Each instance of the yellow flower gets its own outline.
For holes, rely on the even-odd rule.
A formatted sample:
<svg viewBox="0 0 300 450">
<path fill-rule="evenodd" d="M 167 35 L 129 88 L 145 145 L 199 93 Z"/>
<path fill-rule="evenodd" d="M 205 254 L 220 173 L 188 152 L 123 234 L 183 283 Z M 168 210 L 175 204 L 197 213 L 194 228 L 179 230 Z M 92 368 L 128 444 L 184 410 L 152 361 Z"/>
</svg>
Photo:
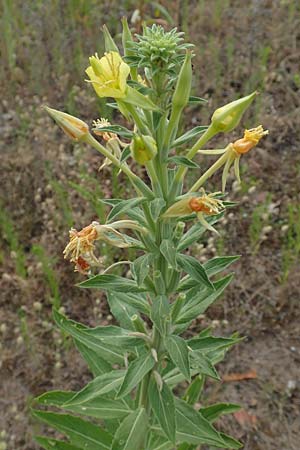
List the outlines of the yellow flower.
<svg viewBox="0 0 300 450">
<path fill-rule="evenodd" d="M 106 52 L 100 60 L 97 54 L 89 58 L 90 63 L 91 65 L 85 70 L 90 79 L 89 81 L 93 84 L 94 89 L 99 97 L 104 97 L 123 98 L 126 96 L 127 84 L 127 78 L 130 72 L 130 67 L 124 62 L 119 54 L 114 51 Z"/>
<path fill-rule="evenodd" d="M 200 190 L 200 196 L 188 196 L 180 200 L 174 204 L 165 212 L 163 216 L 164 218 L 181 217 L 185 215 L 191 214 L 194 212 L 196 213 L 199 220 L 204 227 L 212 231 L 217 232 L 210 224 L 206 221 L 204 216 L 209 216 L 216 215 L 221 212 L 224 208 L 223 202 L 217 198 L 214 198 L 220 193 L 218 192 L 212 193 L 207 195 L 202 187 Z"/>
<path fill-rule="evenodd" d="M 48 113 L 71 139 L 75 141 L 78 141 L 89 133 L 89 128 L 87 124 L 81 120 L 73 116 L 63 112 L 45 106 L 45 108 Z"/>
</svg>

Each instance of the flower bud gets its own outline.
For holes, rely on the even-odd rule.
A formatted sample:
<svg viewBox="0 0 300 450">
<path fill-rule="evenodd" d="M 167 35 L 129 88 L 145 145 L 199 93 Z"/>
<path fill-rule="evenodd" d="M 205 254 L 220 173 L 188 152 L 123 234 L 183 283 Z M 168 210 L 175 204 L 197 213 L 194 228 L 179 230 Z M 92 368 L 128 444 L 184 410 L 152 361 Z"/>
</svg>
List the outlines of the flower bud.
<svg viewBox="0 0 300 450">
<path fill-rule="evenodd" d="M 135 135 L 130 145 L 132 156 L 138 163 L 143 165 L 154 158 L 157 153 L 157 146 L 155 140 L 151 136 L 147 136 L 143 135 L 141 136 Z"/>
<path fill-rule="evenodd" d="M 45 108 L 48 113 L 62 129 L 72 140 L 77 141 L 81 140 L 85 136 L 89 133 L 89 128 L 87 124 L 81 120 L 73 116 L 63 112 L 45 106 Z"/>
<path fill-rule="evenodd" d="M 214 129 L 218 132 L 228 132 L 234 129 L 239 123 L 243 115 L 246 110 L 250 105 L 254 99 L 257 94 L 256 91 L 251 94 L 245 97 L 239 99 L 221 107 L 216 110 L 213 115 L 211 119 L 211 123 Z"/>
<path fill-rule="evenodd" d="M 173 108 L 183 109 L 187 105 L 189 100 L 192 80 L 192 73 L 191 58 L 192 56 L 191 51 L 187 51 L 185 59 L 179 74 L 172 100 Z"/>
</svg>

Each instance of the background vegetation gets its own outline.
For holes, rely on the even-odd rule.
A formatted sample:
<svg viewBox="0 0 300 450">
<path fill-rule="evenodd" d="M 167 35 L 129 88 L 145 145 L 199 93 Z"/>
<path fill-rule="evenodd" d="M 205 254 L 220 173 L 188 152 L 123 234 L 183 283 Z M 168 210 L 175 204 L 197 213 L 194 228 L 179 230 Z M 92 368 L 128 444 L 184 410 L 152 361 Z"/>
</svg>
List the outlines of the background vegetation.
<svg viewBox="0 0 300 450">
<path fill-rule="evenodd" d="M 101 116 L 114 120 L 113 110 L 105 106 L 83 79 L 89 55 L 103 50 L 101 27 L 105 22 L 118 41 L 120 18 L 124 15 L 133 20 L 132 27 L 139 31 L 142 19 L 153 20 L 169 28 L 179 26 L 196 46 L 195 66 L 198 70 L 194 92 L 208 100 L 207 106 L 187 110 L 186 121 L 205 125 L 214 108 L 258 88 L 261 94 L 242 125 L 251 126 L 261 124 L 270 130 L 270 137 L 243 159 L 244 178 L 241 188 L 234 184 L 232 200 L 241 199 L 241 205 L 226 217 L 218 239 L 213 236 L 193 248 L 193 253 L 203 259 L 218 254 L 243 254 L 236 268 L 236 277 L 223 302 L 195 322 L 195 331 L 210 325 L 226 334 L 238 330 L 249 338 L 233 350 L 220 370 L 225 382 L 219 386 L 209 383 L 207 395 L 212 402 L 229 400 L 244 404 L 244 411 L 220 425 L 245 442 L 245 450 L 299 449 L 300 435 L 298 416 L 300 398 L 297 371 L 300 354 L 299 332 L 300 242 L 300 133 L 300 6 L 298 0 L 176 0 L 153 2 L 142 1 L 50 0 L 27 2 L 16 0 L 1 0 L 0 39 L 1 64 L 0 69 L 1 194 L 0 215 L 1 302 L 0 321 L 1 347 L 0 377 L 3 382 L 0 388 L 0 449 L 37 449 L 31 438 L 37 426 L 29 417 L 30 398 L 53 387 L 78 390 L 89 378 L 88 371 L 68 340 L 55 329 L 51 317 L 52 304 L 67 311 L 70 316 L 90 325 L 109 323 L 112 319 L 104 299 L 97 293 L 77 289 L 73 285 L 81 278 L 61 256 L 68 236 L 70 226 L 80 228 L 96 218 L 103 223 L 105 208 L 99 199 L 112 196 L 125 197 L 130 195 L 116 171 L 107 169 L 99 174 L 98 168 L 102 162 L 94 151 L 70 142 L 42 111 L 41 105 L 46 104 L 79 116 L 89 122 Z M 118 260 L 120 253 L 102 246 L 103 260 Z M 242 133 L 241 127 L 227 138 L 232 141 Z"/>
</svg>

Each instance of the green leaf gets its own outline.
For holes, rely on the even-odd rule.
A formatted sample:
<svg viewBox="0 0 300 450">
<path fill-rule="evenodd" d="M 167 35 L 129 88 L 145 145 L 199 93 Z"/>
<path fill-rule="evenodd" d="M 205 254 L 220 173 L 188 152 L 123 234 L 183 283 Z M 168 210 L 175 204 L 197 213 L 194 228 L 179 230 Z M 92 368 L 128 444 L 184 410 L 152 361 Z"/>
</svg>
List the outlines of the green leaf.
<svg viewBox="0 0 300 450">
<path fill-rule="evenodd" d="M 167 261 L 170 267 L 176 270 L 178 269 L 177 262 L 177 256 L 176 249 L 173 243 L 170 239 L 163 239 L 160 246 L 160 251 Z"/>
<path fill-rule="evenodd" d="M 167 333 L 168 323 L 170 323 L 170 305 L 168 299 L 165 295 L 161 295 L 157 297 L 153 300 L 150 318 L 158 330 L 161 336 L 163 336 Z"/>
<path fill-rule="evenodd" d="M 187 296 L 185 305 L 181 310 L 175 323 L 184 323 L 186 324 L 190 321 L 194 319 L 201 314 L 203 314 L 210 305 L 219 298 L 219 297 L 223 292 L 233 278 L 233 274 L 230 274 L 225 277 L 221 279 L 214 283 L 214 290 L 211 294 L 209 290 L 205 290 L 201 292 L 198 288 L 192 289 L 191 296 Z"/>
<path fill-rule="evenodd" d="M 97 342 L 98 340 L 102 343 L 106 343 L 126 350 L 133 350 L 134 347 L 144 345 L 144 341 L 139 337 L 132 335 L 132 331 L 121 328 L 117 326 L 99 326 L 94 328 L 88 328 L 84 330 L 84 335 L 93 337 Z"/>
<path fill-rule="evenodd" d="M 177 165 L 187 167 L 193 169 L 199 169 L 199 165 L 193 161 L 184 156 L 178 155 L 168 158 L 168 162 L 174 163 Z"/>
<path fill-rule="evenodd" d="M 132 292 L 136 293 L 137 292 L 142 292 L 146 290 L 141 288 L 135 283 L 135 281 L 122 277 L 110 274 L 106 274 L 102 275 L 101 274 L 90 278 L 78 284 L 77 286 L 83 288 L 97 288 L 110 291 L 123 292 L 128 292 L 126 293 Z"/>
<path fill-rule="evenodd" d="M 188 255 L 185 255 L 181 254 L 177 256 L 178 265 L 179 264 L 185 272 L 189 274 L 191 278 L 192 278 L 200 284 L 210 288 L 214 291 L 214 287 L 213 285 L 210 281 L 207 275 L 203 266 L 194 258 Z"/>
<path fill-rule="evenodd" d="M 119 292 L 110 292 L 107 294 L 107 298 L 110 308 L 111 312 L 118 321 L 120 325 L 128 329 L 135 330 L 131 320 L 132 316 L 141 312 L 144 314 L 149 315 L 150 311 L 149 305 L 143 293 L 138 294 Z"/>
<path fill-rule="evenodd" d="M 189 353 L 187 345 L 184 340 L 178 336 L 172 335 L 166 338 L 164 342 L 171 359 L 175 365 L 185 377 L 186 377 L 189 381 L 191 377 L 190 372 L 189 357 Z"/>
<path fill-rule="evenodd" d="M 58 327 L 89 348 L 99 354 L 101 358 L 110 362 L 111 363 L 123 363 L 124 359 L 123 351 L 119 347 L 107 344 L 95 339 L 94 337 L 86 333 L 87 328 L 73 321 L 69 320 L 58 312 L 57 310 L 53 310 L 53 315 L 54 319 L 58 326 Z"/>
<path fill-rule="evenodd" d="M 168 440 L 164 437 L 150 431 L 149 441 L 148 442 L 146 448 L 146 450 L 172 450 L 174 449 L 174 445 Z"/>
<path fill-rule="evenodd" d="M 210 351 L 214 351 L 227 348 L 237 343 L 242 339 L 238 338 L 227 338 L 210 336 L 208 337 L 198 338 L 196 337 L 188 341 L 188 346 L 193 350 L 197 350 L 201 351 L 205 353 Z"/>
<path fill-rule="evenodd" d="M 218 419 L 221 415 L 226 414 L 230 414 L 235 412 L 239 410 L 241 407 L 240 405 L 229 403 L 218 403 L 220 404 L 216 404 L 203 408 L 202 407 L 199 411 L 202 415 L 204 417 L 209 421 L 212 422 Z"/>
<path fill-rule="evenodd" d="M 109 132 L 114 133 L 122 137 L 129 139 L 131 139 L 134 134 L 133 132 L 129 130 L 125 127 L 120 125 L 111 125 L 109 126 L 103 126 L 99 127 L 97 126 L 93 127 L 93 131 L 105 132 Z"/>
<path fill-rule="evenodd" d="M 188 142 L 194 138 L 195 138 L 202 134 L 206 131 L 208 127 L 206 126 L 196 126 L 196 127 L 191 130 L 190 130 L 178 138 L 174 141 L 173 146 L 175 148 L 187 143 Z"/>
<path fill-rule="evenodd" d="M 189 103 L 187 104 L 191 105 L 204 104 L 208 103 L 208 100 L 203 98 L 194 96 L 190 96 L 189 99 Z"/>
<path fill-rule="evenodd" d="M 137 386 L 137 385 L 144 377 L 154 366 L 155 362 L 151 353 L 143 353 L 140 357 L 134 360 L 130 363 L 123 382 L 119 391 L 117 395 L 118 398 L 123 397 L 131 392 L 133 388 Z"/>
<path fill-rule="evenodd" d="M 107 224 L 108 224 L 117 216 L 121 214 L 124 214 L 129 210 L 146 201 L 147 199 L 144 197 L 137 197 L 139 198 L 134 198 L 120 201 L 119 203 L 114 206 L 113 207 L 109 214 L 107 218 Z"/>
<path fill-rule="evenodd" d="M 240 254 L 235 256 L 215 257 L 206 262 L 203 266 L 208 276 L 212 276 L 217 274 L 228 267 L 240 258 Z"/>
<path fill-rule="evenodd" d="M 168 386 L 164 383 L 162 384 L 162 388 L 160 389 L 153 377 L 149 386 L 148 396 L 152 410 L 162 429 L 171 442 L 175 443 L 176 428 L 175 415 L 175 409 L 174 398 L 172 392 Z"/>
<path fill-rule="evenodd" d="M 227 448 L 235 450 L 239 449 L 244 446 L 243 445 L 243 444 L 236 440 L 230 436 L 227 435 L 223 433 L 220 433 L 220 435 L 226 445 Z"/>
<path fill-rule="evenodd" d="M 131 154 L 130 145 L 128 145 L 122 152 L 120 159 L 121 164 L 122 163 L 126 161 L 130 156 Z"/>
<path fill-rule="evenodd" d="M 192 369 L 196 369 L 200 371 L 201 373 L 219 381 L 221 379 L 220 378 L 216 370 L 210 360 L 207 356 L 203 355 L 203 353 L 199 351 L 192 351 L 190 354 L 190 364 Z"/>
<path fill-rule="evenodd" d="M 68 405 L 70 404 L 61 405 L 61 408 L 83 415 L 107 420 L 111 419 L 122 418 L 128 415 L 132 410 L 124 399 L 120 400 L 113 399 L 109 398 L 98 397 L 92 399 L 81 405 L 77 404 L 73 405 L 74 404 Z"/>
<path fill-rule="evenodd" d="M 39 403 L 45 405 L 50 405 L 59 407 L 61 406 L 72 398 L 76 393 L 72 391 L 64 391 L 52 390 L 54 391 L 49 391 L 44 393 L 36 398 L 34 399 Z"/>
<path fill-rule="evenodd" d="M 188 247 L 200 238 L 205 231 L 206 233 L 207 229 L 199 222 L 198 222 L 190 228 L 187 233 L 184 234 L 178 245 L 177 250 L 181 251 Z M 221 213 L 217 215 L 206 217 L 207 222 L 211 225 L 213 225 L 217 222 L 224 216 L 224 212 Z"/>
<path fill-rule="evenodd" d="M 204 386 L 205 380 L 205 376 L 203 375 L 197 375 L 187 389 L 184 396 L 184 400 L 189 404 L 193 405 L 198 401 Z"/>
<path fill-rule="evenodd" d="M 123 382 L 126 371 L 124 370 L 114 370 L 110 372 L 103 374 L 99 376 L 94 379 L 89 383 L 81 390 L 72 396 L 74 397 L 63 403 L 68 406 L 73 405 L 79 405 L 83 404 L 92 399 L 99 397 L 116 390 Z"/>
<path fill-rule="evenodd" d="M 149 272 L 150 268 L 151 256 L 150 254 L 144 254 L 135 260 L 132 267 L 133 267 L 134 276 L 139 287 L 142 285 Z"/>
<path fill-rule="evenodd" d="M 222 448 L 228 448 L 222 438 L 219 432 L 198 412 L 190 405 L 179 399 L 175 399 L 176 412 L 177 434 L 179 441 L 198 445 L 203 444 L 213 445 Z"/>
<path fill-rule="evenodd" d="M 86 450 L 109 450 L 112 442 L 112 436 L 98 426 L 93 424 L 78 417 L 76 417 L 66 414 L 60 414 L 34 410 L 32 413 L 34 417 L 48 424 L 69 437 L 71 444 L 78 445 Z"/>
<path fill-rule="evenodd" d="M 92 373 L 95 377 L 104 373 L 109 372 L 112 370 L 111 366 L 108 362 L 103 359 L 93 350 L 92 350 L 85 345 L 81 342 L 75 339 L 74 338 L 74 342 L 82 357 L 83 357 Z"/>
<path fill-rule="evenodd" d="M 162 209 L 165 207 L 166 203 L 166 202 L 164 199 L 160 198 L 156 198 L 150 202 L 150 208 L 151 214 L 154 220 L 157 220 L 160 214 Z"/>
<path fill-rule="evenodd" d="M 121 99 L 123 103 L 128 103 L 145 110 L 158 110 L 158 107 L 146 96 L 142 94 L 138 91 L 134 89 L 129 86 L 127 86 L 127 93 L 126 97 Z"/>
<path fill-rule="evenodd" d="M 146 412 L 144 408 L 139 408 L 124 419 L 116 432 L 112 445 L 111 450 L 139 450 L 142 448 L 148 429 L 148 418 Z"/>
<path fill-rule="evenodd" d="M 75 446 L 69 443 L 45 437 L 46 436 L 35 436 L 34 438 L 38 444 L 42 446 L 45 450 L 83 450 L 83 448 L 81 447 Z"/>
</svg>

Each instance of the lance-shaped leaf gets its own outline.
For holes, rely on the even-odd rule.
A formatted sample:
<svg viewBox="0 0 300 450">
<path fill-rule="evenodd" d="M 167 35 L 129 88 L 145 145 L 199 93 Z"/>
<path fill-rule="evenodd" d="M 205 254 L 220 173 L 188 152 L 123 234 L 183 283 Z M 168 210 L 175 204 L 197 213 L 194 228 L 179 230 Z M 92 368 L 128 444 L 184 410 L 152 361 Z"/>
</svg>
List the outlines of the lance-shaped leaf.
<svg viewBox="0 0 300 450">
<path fill-rule="evenodd" d="M 206 126 L 198 126 L 190 130 L 181 136 L 176 139 L 173 144 L 174 148 L 178 147 L 186 143 L 202 134 L 206 131 L 208 127 Z"/>
<path fill-rule="evenodd" d="M 205 263 L 204 264 L 203 266 L 208 276 L 212 276 L 217 274 L 223 270 L 227 268 L 233 263 L 239 259 L 241 257 L 238 255 L 234 256 L 216 257 L 212 259 L 211 259 Z"/>
<path fill-rule="evenodd" d="M 187 345 L 184 340 L 178 336 L 172 335 L 165 338 L 164 342 L 167 350 L 171 359 L 175 365 L 185 377 L 186 377 L 189 381 L 191 377 L 190 372 L 189 357 L 189 353 Z"/>
<path fill-rule="evenodd" d="M 139 450 L 141 449 L 147 433 L 148 427 L 148 417 L 144 408 L 139 408 L 123 420 L 116 432 L 114 438 L 111 448 L 111 450 Z"/>
<path fill-rule="evenodd" d="M 146 450 L 173 450 L 174 448 L 174 444 L 173 444 L 168 440 L 164 437 L 150 431 L 150 435 L 149 440 L 147 444 Z"/>
<path fill-rule="evenodd" d="M 109 214 L 107 218 L 107 223 L 109 223 L 119 215 L 124 214 L 129 210 L 146 201 L 147 199 L 143 197 L 138 197 L 140 198 L 135 198 L 124 200 L 119 201 L 112 209 Z"/>
<path fill-rule="evenodd" d="M 204 417 L 209 421 L 212 422 L 218 419 L 221 415 L 226 414 L 230 414 L 235 412 L 239 410 L 241 407 L 240 405 L 228 403 L 220 403 L 218 404 L 210 405 L 210 406 L 203 408 L 202 407 L 199 411 L 202 415 Z"/>
<path fill-rule="evenodd" d="M 53 315 L 55 321 L 59 327 L 61 329 L 86 346 L 100 355 L 101 358 L 105 359 L 111 363 L 123 363 L 124 359 L 123 351 L 118 347 L 104 343 L 100 340 L 95 339 L 92 335 L 87 334 L 85 331 L 87 328 L 82 325 L 75 322 L 67 319 L 65 316 L 61 315 L 58 311 L 54 310 Z"/>
<path fill-rule="evenodd" d="M 152 306 L 150 318 L 158 330 L 161 335 L 163 336 L 166 334 L 169 322 L 170 312 L 170 305 L 168 299 L 165 295 L 160 295 L 154 299 Z"/>
<path fill-rule="evenodd" d="M 91 423 L 78 417 L 76 417 L 66 414 L 60 414 L 49 412 L 34 410 L 32 413 L 34 417 L 55 428 L 55 429 L 68 436 L 70 440 L 71 444 L 78 445 L 86 450 L 109 450 L 111 446 L 112 436 L 98 426 Z"/>
<path fill-rule="evenodd" d="M 94 379 L 89 383 L 81 390 L 75 394 L 74 394 L 72 398 L 65 402 L 65 405 L 69 406 L 72 405 L 80 405 L 85 403 L 90 400 L 104 395 L 116 390 L 123 382 L 126 371 L 124 370 L 114 370 L 110 372 L 103 374 L 99 376 Z"/>
<path fill-rule="evenodd" d="M 197 445 L 202 444 L 207 444 L 222 448 L 230 448 L 226 444 L 217 430 L 198 412 L 190 405 L 179 399 L 175 400 L 176 411 L 177 433 L 177 437 L 179 441 Z"/>
<path fill-rule="evenodd" d="M 220 380 L 220 378 L 217 372 L 209 358 L 199 351 L 191 351 L 190 354 L 191 368 L 196 369 L 201 373 L 206 375 L 214 379 L 219 380 Z"/>
<path fill-rule="evenodd" d="M 117 400 L 110 398 L 97 396 L 96 398 L 92 397 L 88 398 L 85 402 L 76 403 L 72 404 L 72 400 L 76 394 L 75 392 L 67 391 L 50 391 L 36 398 L 35 400 L 41 404 L 49 406 L 50 405 L 80 414 L 85 416 L 89 416 L 102 419 L 111 419 L 122 418 L 127 415 L 132 411 L 130 399 L 125 399 Z"/>
<path fill-rule="evenodd" d="M 93 131 L 106 132 L 114 133 L 122 137 L 127 139 L 131 139 L 134 133 L 125 127 L 120 125 L 112 125 L 106 126 L 98 125 L 100 126 L 95 125 L 93 128 Z"/>
<path fill-rule="evenodd" d="M 137 386 L 137 385 L 154 366 L 155 362 L 151 353 L 147 353 L 145 352 L 138 358 L 134 360 L 130 363 L 123 382 L 119 391 L 116 397 L 123 397 L 131 392 L 132 389 Z"/>
<path fill-rule="evenodd" d="M 99 356 L 94 350 L 92 350 L 81 342 L 74 339 L 75 344 L 82 357 L 83 357 L 87 364 L 90 370 L 94 376 L 95 377 L 104 373 L 109 372 L 113 369 L 112 368 L 110 364 Z"/>
<path fill-rule="evenodd" d="M 95 340 L 112 345 L 125 349 L 130 350 L 137 346 L 144 345 L 144 341 L 140 338 L 132 335 L 131 330 L 127 330 L 116 326 L 97 326 L 99 327 L 85 329 L 83 332 L 86 336 L 92 336 Z"/>
<path fill-rule="evenodd" d="M 149 305 L 143 293 L 137 294 L 130 293 L 124 292 L 110 292 L 107 294 L 107 298 L 110 308 L 111 312 L 118 321 L 122 327 L 133 330 L 135 330 L 131 320 L 132 316 L 140 312 L 144 314 L 149 315 L 150 309 Z"/>
<path fill-rule="evenodd" d="M 214 283 L 214 291 L 210 292 L 205 290 L 199 293 L 199 289 L 195 288 L 191 290 L 191 293 L 187 296 L 185 304 L 181 310 L 177 318 L 176 323 L 182 323 L 188 325 L 189 322 L 205 312 L 208 307 L 217 300 L 231 281 L 233 277 L 233 274 L 230 274 L 225 277 L 221 279 Z"/>
<path fill-rule="evenodd" d="M 176 249 L 173 243 L 170 239 L 163 239 L 161 243 L 160 250 L 160 251 L 167 261 L 170 267 L 176 270 L 177 270 L 178 266 L 177 265 L 177 256 Z"/>
<path fill-rule="evenodd" d="M 189 347 L 193 350 L 198 350 L 205 353 L 222 349 L 225 349 L 241 341 L 241 338 L 227 338 L 211 336 L 203 337 L 190 339 L 188 342 Z"/>
<path fill-rule="evenodd" d="M 115 275 L 109 274 L 101 274 L 90 278 L 76 285 L 82 288 L 96 288 L 105 290 L 109 291 L 124 292 L 131 293 L 142 292 L 146 290 L 139 287 L 135 281 Z"/>
<path fill-rule="evenodd" d="M 150 382 L 148 396 L 152 410 L 162 429 L 171 442 L 175 443 L 176 428 L 175 415 L 175 410 L 174 397 L 171 390 L 166 384 L 162 382 L 162 386 L 159 387 L 153 376 Z"/>
<path fill-rule="evenodd" d="M 135 260 L 132 267 L 133 268 L 134 276 L 138 285 L 141 286 L 143 283 L 149 272 L 150 268 L 150 264 L 152 259 L 151 254 L 144 254 Z"/>
<path fill-rule="evenodd" d="M 187 167 L 191 169 L 199 169 L 199 165 L 193 161 L 184 156 L 176 156 L 178 155 L 168 158 L 168 160 L 169 162 L 174 163 L 179 166 L 182 166 Z"/>
<path fill-rule="evenodd" d="M 74 445 L 67 442 L 61 441 L 54 439 L 48 438 L 44 436 L 35 436 L 35 438 L 34 438 L 38 444 L 42 446 L 45 450 L 84 450 L 83 447 L 79 447 Z"/>
<path fill-rule="evenodd" d="M 203 375 L 197 375 L 189 385 L 185 392 L 184 399 L 188 404 L 194 405 L 198 401 L 204 386 L 205 380 L 205 376 Z"/>
<path fill-rule="evenodd" d="M 210 281 L 203 266 L 194 258 L 188 255 L 179 254 L 177 258 L 178 263 L 185 272 L 190 275 L 191 279 L 192 278 L 200 284 L 210 288 L 214 291 L 214 287 L 213 285 Z"/>
</svg>

